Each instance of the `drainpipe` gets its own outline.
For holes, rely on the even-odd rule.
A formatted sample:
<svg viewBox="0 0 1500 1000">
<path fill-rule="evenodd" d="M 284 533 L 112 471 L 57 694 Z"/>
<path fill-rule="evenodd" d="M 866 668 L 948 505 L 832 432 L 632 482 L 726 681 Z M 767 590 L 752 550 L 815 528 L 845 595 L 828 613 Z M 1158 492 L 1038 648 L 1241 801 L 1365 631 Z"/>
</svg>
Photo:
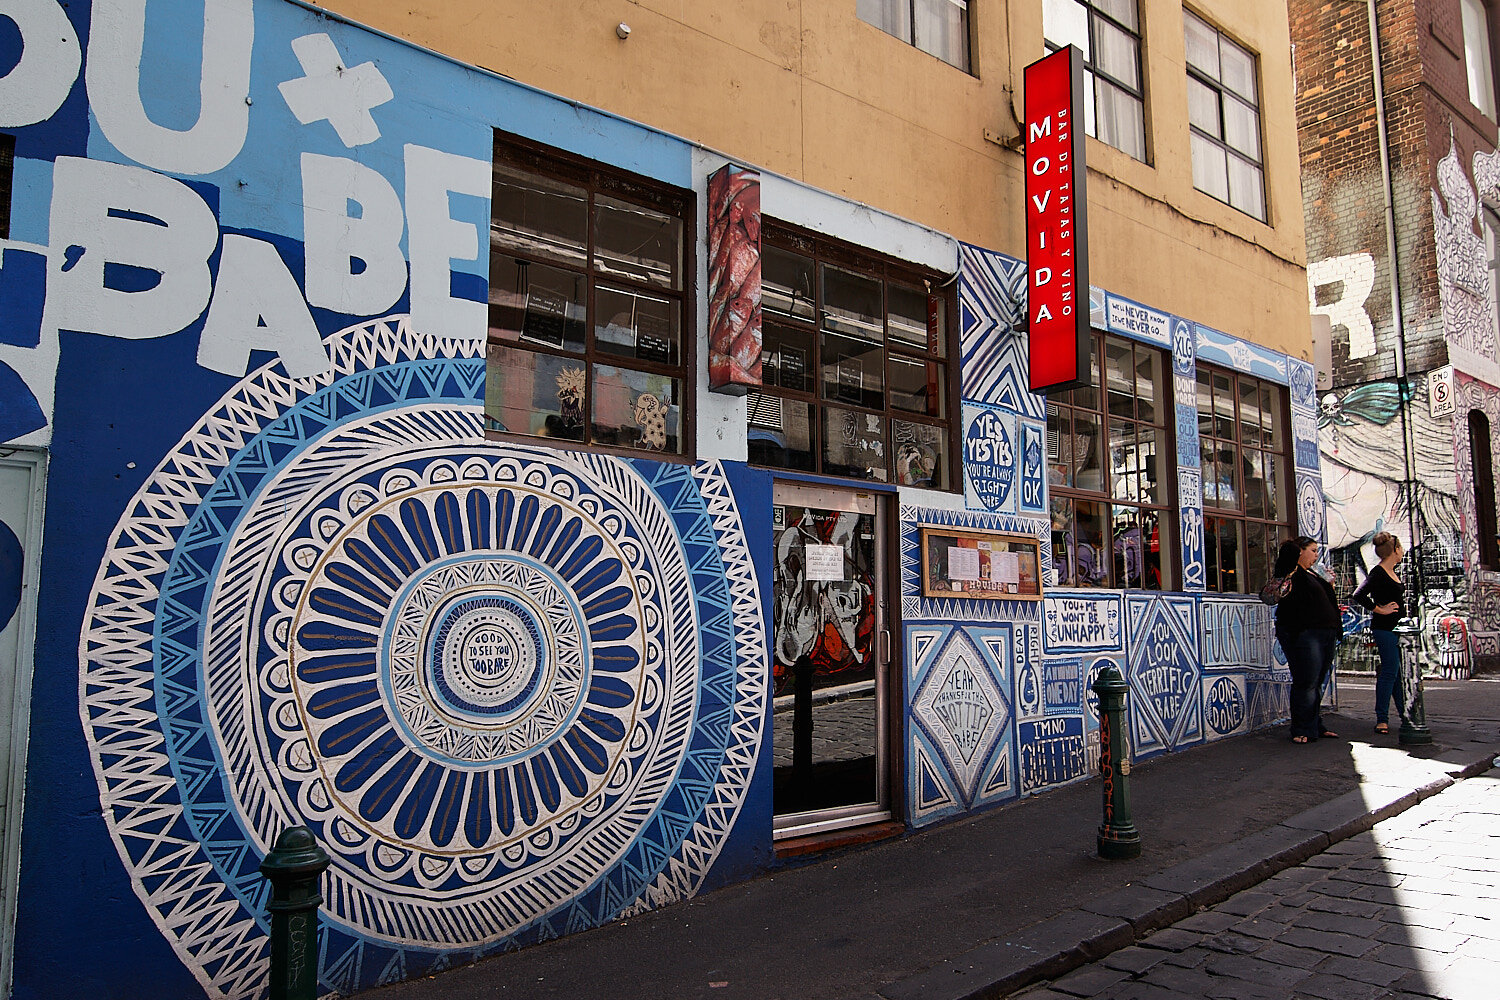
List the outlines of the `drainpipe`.
<svg viewBox="0 0 1500 1000">
<path fill-rule="evenodd" d="M 1399 277 L 1393 183 L 1391 174 L 1378 17 L 1375 0 L 1367 0 L 1373 81 L 1384 202 L 1388 258 L 1390 263 L 1390 297 L 1396 345 L 1395 364 L 1400 397 L 1399 413 L 1401 424 L 1404 481 L 1403 486 L 1407 501 L 1409 549 L 1415 551 L 1419 545 L 1416 486 L 1409 412 L 1406 346 Z M 1413 560 L 1413 587 L 1409 597 L 1409 611 L 1414 609 L 1421 593 L 1425 591 L 1420 558 Z"/>
</svg>

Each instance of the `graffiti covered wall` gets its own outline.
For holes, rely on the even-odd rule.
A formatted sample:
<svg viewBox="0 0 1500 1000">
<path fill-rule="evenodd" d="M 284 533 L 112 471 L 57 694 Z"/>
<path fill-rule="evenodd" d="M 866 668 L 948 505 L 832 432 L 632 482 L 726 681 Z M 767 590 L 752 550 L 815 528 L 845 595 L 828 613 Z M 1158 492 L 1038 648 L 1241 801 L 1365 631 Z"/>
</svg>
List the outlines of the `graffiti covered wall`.
<svg viewBox="0 0 1500 1000">
<path fill-rule="evenodd" d="M 0 437 L 50 447 L 51 463 L 16 954 L 15 996 L 117 995 L 122 976 L 160 996 L 258 997 L 268 962 L 266 890 L 256 865 L 282 828 L 302 822 L 330 854 L 319 982 L 344 994 L 605 922 L 764 867 L 770 857 L 769 782 L 761 753 L 769 701 L 762 563 L 769 550 L 770 476 L 721 462 L 665 463 L 487 442 L 483 427 L 492 129 L 529 136 L 683 188 L 692 186 L 691 148 L 279 0 L 153 5 L 107 0 L 67 6 L 36 0 L 14 7 L 19 36 L 0 106 L 16 142 L 14 211 L 1 262 Z"/>
</svg>

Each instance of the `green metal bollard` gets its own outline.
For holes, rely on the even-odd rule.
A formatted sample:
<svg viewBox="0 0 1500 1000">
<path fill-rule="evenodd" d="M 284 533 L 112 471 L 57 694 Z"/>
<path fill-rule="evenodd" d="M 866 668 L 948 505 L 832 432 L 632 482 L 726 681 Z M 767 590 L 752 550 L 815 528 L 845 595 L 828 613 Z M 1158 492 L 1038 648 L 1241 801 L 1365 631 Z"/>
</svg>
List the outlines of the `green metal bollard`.
<svg viewBox="0 0 1500 1000">
<path fill-rule="evenodd" d="M 1398 735 L 1399 745 L 1427 745 L 1433 743 L 1433 737 L 1425 722 L 1425 701 L 1420 654 L 1420 626 L 1404 620 L 1392 629 L 1398 638 L 1401 649 L 1400 670 L 1397 683 L 1400 696 L 1397 707 L 1402 719 Z"/>
<path fill-rule="evenodd" d="M 1131 859 L 1139 856 L 1141 851 L 1140 836 L 1131 816 L 1128 781 L 1130 762 L 1125 751 L 1124 715 L 1128 686 L 1119 669 L 1111 664 L 1101 670 L 1091 688 L 1099 697 L 1100 721 L 1100 765 L 1103 776 L 1103 821 L 1098 830 L 1097 847 L 1099 856 L 1108 859 Z"/>
<path fill-rule="evenodd" d="M 273 850 L 261 862 L 260 871 L 272 884 L 272 894 L 268 906 L 272 920 L 271 943 L 270 1000 L 315 1000 L 317 993 L 318 952 L 318 908 L 323 901 L 319 888 L 319 878 L 332 861 L 317 843 L 311 831 L 304 826 L 293 826 L 280 833 Z"/>
</svg>

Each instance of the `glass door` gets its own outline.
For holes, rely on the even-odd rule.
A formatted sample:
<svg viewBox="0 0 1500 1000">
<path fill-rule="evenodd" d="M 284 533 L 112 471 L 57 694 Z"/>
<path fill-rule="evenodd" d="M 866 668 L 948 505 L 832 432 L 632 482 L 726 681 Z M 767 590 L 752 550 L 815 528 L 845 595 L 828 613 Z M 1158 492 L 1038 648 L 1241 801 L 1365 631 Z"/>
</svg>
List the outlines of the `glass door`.
<svg viewBox="0 0 1500 1000">
<path fill-rule="evenodd" d="M 885 525 L 881 497 L 867 492 L 777 483 L 773 507 L 774 577 L 773 659 L 774 831 L 780 839 L 890 818 L 887 737 L 887 670 L 890 646 L 886 620 Z"/>
</svg>

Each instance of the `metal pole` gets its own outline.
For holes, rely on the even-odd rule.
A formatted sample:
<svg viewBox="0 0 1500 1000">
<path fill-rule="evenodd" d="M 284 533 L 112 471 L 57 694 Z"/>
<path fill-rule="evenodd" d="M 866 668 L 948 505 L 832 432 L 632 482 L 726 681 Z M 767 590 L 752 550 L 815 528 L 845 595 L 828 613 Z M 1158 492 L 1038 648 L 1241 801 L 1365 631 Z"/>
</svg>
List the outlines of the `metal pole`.
<svg viewBox="0 0 1500 1000">
<path fill-rule="evenodd" d="M 1108 859 L 1128 859 L 1138 857 L 1141 851 L 1140 835 L 1131 817 L 1128 779 L 1131 767 L 1125 744 L 1124 715 L 1128 686 L 1119 669 L 1112 664 L 1101 669 L 1092 687 L 1099 699 L 1100 731 L 1100 765 L 1103 776 L 1103 821 L 1098 829 L 1097 848 L 1100 857 Z"/>
<path fill-rule="evenodd" d="M 268 906 L 272 922 L 269 1000 L 315 1000 L 317 993 L 318 953 L 318 908 L 323 900 L 319 890 L 319 878 L 332 862 L 306 826 L 296 826 L 285 829 L 259 867 L 261 872 L 272 884 L 272 894 Z"/>
</svg>

